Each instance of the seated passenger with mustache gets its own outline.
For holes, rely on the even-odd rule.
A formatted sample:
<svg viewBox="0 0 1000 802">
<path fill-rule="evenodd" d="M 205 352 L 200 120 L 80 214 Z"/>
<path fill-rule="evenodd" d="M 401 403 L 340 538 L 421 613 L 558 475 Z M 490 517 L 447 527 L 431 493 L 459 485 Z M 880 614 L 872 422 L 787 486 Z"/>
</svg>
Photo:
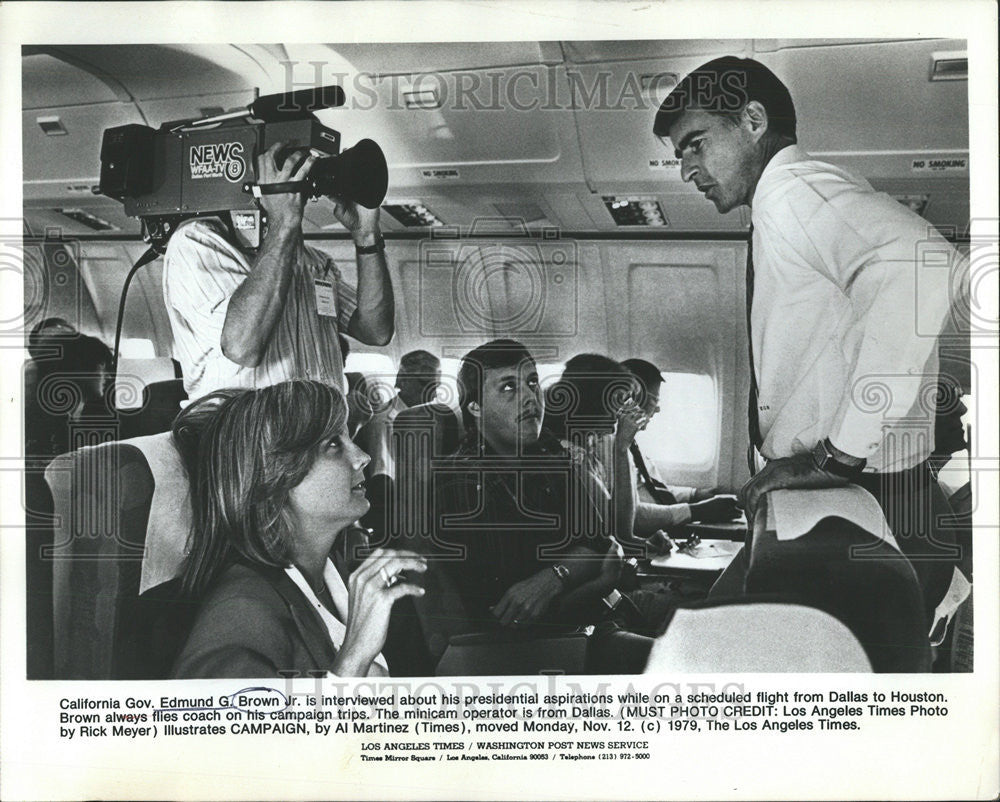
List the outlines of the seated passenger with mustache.
<svg viewBox="0 0 1000 802">
<path fill-rule="evenodd" d="M 582 461 L 541 428 L 544 406 L 535 361 L 524 345 L 512 340 L 496 340 L 472 350 L 463 358 L 458 376 L 460 406 L 465 426 L 465 437 L 448 468 L 436 472 L 435 532 L 440 550 L 456 555 L 444 563 L 474 624 L 492 623 L 517 628 L 543 623 L 583 623 L 600 608 L 600 599 L 615 587 L 623 563 L 621 548 L 608 534 L 607 506 L 594 496 Z"/>
</svg>

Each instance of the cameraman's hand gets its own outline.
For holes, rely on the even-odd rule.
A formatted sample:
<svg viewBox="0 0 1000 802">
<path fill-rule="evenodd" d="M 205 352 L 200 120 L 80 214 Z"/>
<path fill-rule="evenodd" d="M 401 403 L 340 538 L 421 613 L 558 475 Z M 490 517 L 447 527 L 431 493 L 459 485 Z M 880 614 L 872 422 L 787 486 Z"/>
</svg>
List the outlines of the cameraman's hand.
<svg viewBox="0 0 1000 802">
<path fill-rule="evenodd" d="M 379 207 L 369 209 L 352 201 L 346 201 L 331 196 L 330 198 L 334 205 L 334 216 L 350 233 L 356 245 L 362 247 L 374 245 L 379 228 Z"/>
<path fill-rule="evenodd" d="M 693 521 L 704 523 L 719 523 L 734 520 L 739 514 L 739 509 L 736 497 L 729 495 L 719 495 L 707 500 L 689 505 Z"/>
<path fill-rule="evenodd" d="M 287 142 L 277 142 L 257 157 L 256 181 L 259 185 L 300 181 L 306 178 L 316 159 L 314 155 L 299 150 L 288 155 L 279 169 L 276 163 L 276 158 L 282 149 L 287 146 Z M 283 193 L 279 194 L 261 196 L 260 203 L 267 216 L 270 230 L 275 231 L 301 230 L 303 211 L 306 198 L 305 193 Z"/>
</svg>

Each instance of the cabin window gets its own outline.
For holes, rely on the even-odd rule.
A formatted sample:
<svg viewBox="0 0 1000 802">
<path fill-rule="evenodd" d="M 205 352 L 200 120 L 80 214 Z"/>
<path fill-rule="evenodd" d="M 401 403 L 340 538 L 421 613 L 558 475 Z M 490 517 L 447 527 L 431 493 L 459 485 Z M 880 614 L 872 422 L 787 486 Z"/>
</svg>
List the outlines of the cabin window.
<svg viewBox="0 0 1000 802">
<path fill-rule="evenodd" d="M 155 346 L 151 340 L 142 338 L 122 338 L 120 345 L 120 357 L 124 359 L 152 359 L 156 357 Z"/>
<path fill-rule="evenodd" d="M 345 365 L 345 372 L 359 372 L 371 379 L 378 379 L 390 386 L 394 386 L 397 370 L 391 358 L 387 354 L 358 352 L 353 351 L 348 355 Z"/>
<path fill-rule="evenodd" d="M 438 400 L 442 403 L 447 404 L 455 409 L 458 409 L 459 403 L 457 381 L 457 377 L 461 362 L 461 359 L 445 357 L 441 359 L 441 366 L 442 372 L 441 385 L 438 391 Z"/>
<path fill-rule="evenodd" d="M 705 469 L 715 464 L 719 436 L 719 411 L 715 382 L 710 375 L 676 372 L 665 372 L 660 398 L 660 413 L 655 416 L 644 431 L 638 434 L 636 440 L 647 457 L 663 467 L 683 467 L 691 469 Z"/>
</svg>

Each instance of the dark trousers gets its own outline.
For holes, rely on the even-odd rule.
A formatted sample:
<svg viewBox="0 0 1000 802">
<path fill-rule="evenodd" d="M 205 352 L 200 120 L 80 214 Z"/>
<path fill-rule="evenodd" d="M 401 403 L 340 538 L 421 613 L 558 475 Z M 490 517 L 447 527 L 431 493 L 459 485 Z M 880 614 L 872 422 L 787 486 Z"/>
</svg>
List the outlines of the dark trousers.
<svg viewBox="0 0 1000 802">
<path fill-rule="evenodd" d="M 863 474 L 856 483 L 872 494 L 878 502 L 896 542 L 913 567 L 922 590 L 925 617 L 929 628 L 933 621 L 934 611 L 948 589 L 954 567 L 960 563 L 961 549 L 956 543 L 956 528 L 948 523 L 954 516 L 927 462 L 908 470 L 885 474 Z M 708 597 L 717 598 L 743 595 L 748 565 L 746 551 L 742 549 L 712 587 Z"/>
</svg>

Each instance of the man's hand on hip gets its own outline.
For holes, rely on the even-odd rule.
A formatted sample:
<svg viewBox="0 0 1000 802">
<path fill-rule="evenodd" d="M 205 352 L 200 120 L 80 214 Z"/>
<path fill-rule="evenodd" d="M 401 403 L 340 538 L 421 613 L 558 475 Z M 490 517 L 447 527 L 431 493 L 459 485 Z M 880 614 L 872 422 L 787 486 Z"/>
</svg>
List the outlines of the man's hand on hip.
<svg viewBox="0 0 1000 802">
<path fill-rule="evenodd" d="M 814 489 L 846 486 L 849 482 L 844 478 L 820 469 L 811 453 L 807 453 L 769 461 L 765 467 L 745 484 L 739 493 L 747 515 L 748 523 L 751 527 L 759 500 L 768 491 L 776 489 Z"/>
</svg>

